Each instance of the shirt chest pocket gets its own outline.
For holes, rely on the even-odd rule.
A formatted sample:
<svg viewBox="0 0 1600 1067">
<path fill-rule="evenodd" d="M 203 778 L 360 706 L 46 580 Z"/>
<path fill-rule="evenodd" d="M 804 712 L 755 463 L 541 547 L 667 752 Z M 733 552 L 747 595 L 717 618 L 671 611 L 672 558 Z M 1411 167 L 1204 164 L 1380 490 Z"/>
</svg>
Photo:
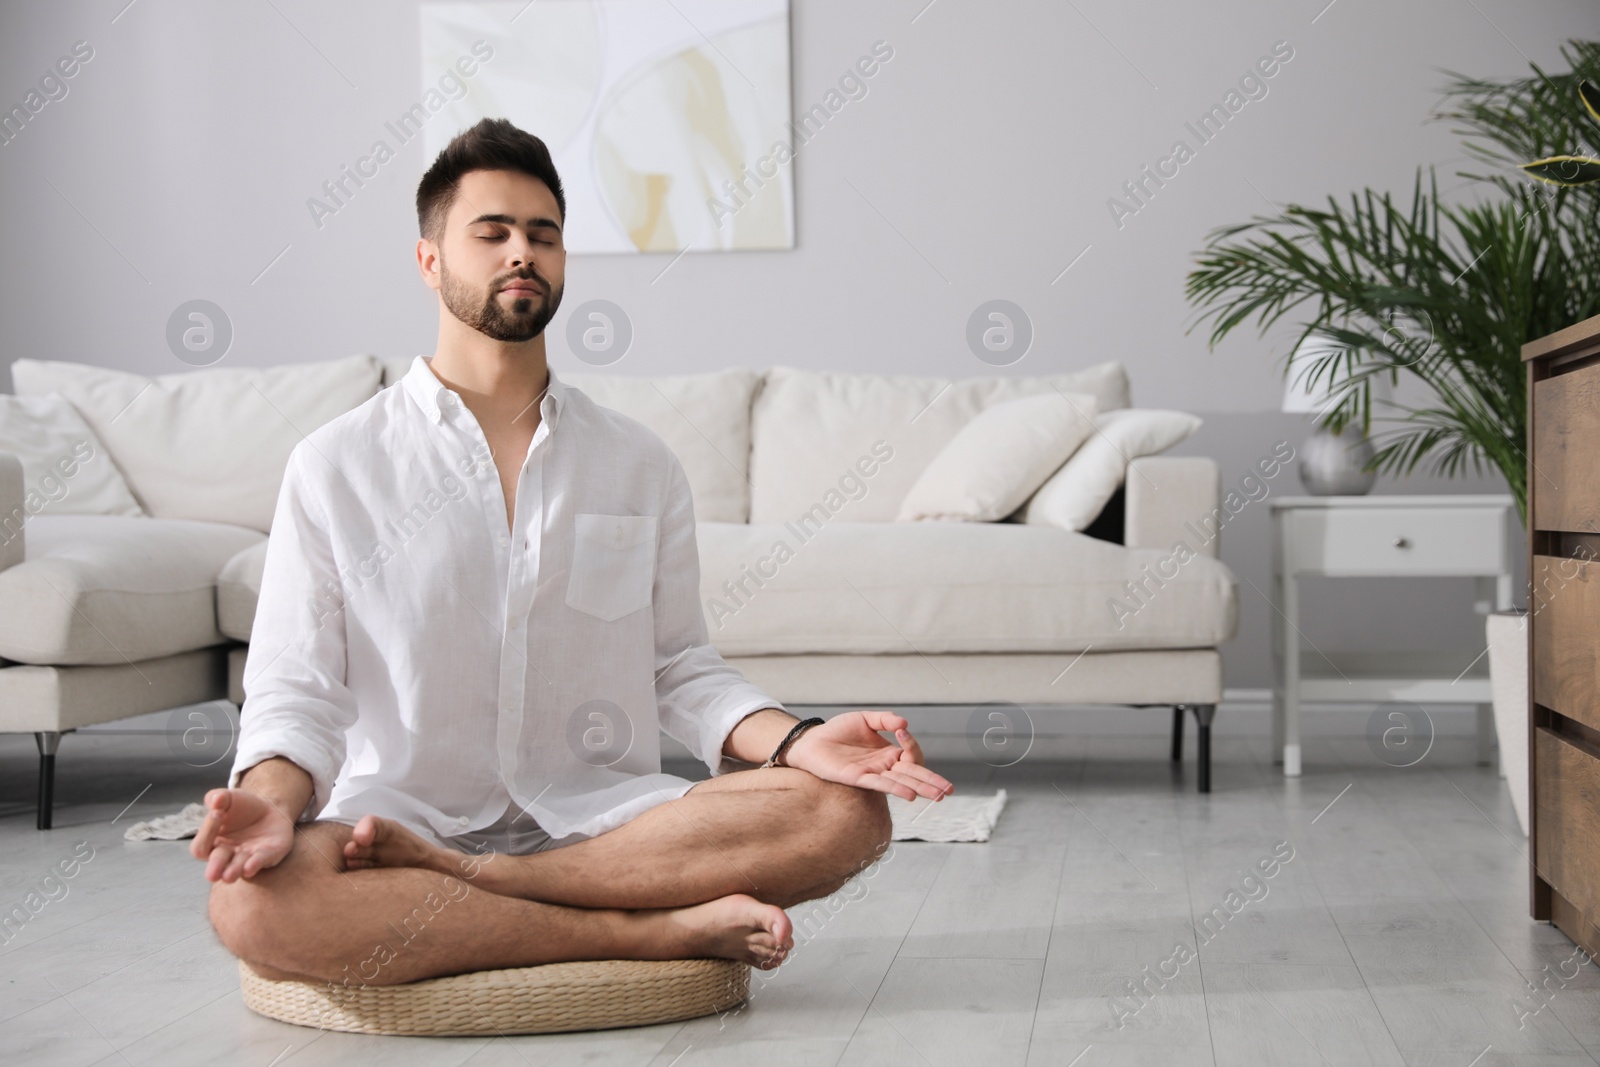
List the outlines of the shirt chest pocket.
<svg viewBox="0 0 1600 1067">
<path fill-rule="evenodd" d="M 575 516 L 575 536 L 572 565 L 566 597 L 569 606 L 606 621 L 618 619 L 650 604 L 657 556 L 657 517 L 580 513 Z"/>
</svg>

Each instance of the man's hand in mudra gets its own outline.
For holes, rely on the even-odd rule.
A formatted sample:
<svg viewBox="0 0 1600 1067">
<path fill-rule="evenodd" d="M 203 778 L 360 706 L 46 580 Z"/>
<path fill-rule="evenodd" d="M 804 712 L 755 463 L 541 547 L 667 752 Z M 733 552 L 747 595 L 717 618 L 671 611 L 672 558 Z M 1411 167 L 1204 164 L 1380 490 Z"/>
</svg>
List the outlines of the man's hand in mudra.
<svg viewBox="0 0 1600 1067">
<path fill-rule="evenodd" d="M 881 711 L 863 710 L 841 714 L 803 732 L 784 755 L 783 764 L 808 771 L 821 779 L 895 795 L 911 802 L 919 796 L 937 800 L 953 791 L 953 784 L 925 766 L 921 748 L 908 731 L 905 717 Z M 893 731 L 895 742 L 885 739 L 878 731 Z"/>
<path fill-rule="evenodd" d="M 205 874 L 209 881 L 234 882 L 241 878 L 250 879 L 262 870 L 276 865 L 288 855 L 294 842 L 295 822 L 270 800 L 247 789 L 214 788 L 205 795 L 206 815 L 190 847 L 191 854 L 207 863 Z"/>
</svg>

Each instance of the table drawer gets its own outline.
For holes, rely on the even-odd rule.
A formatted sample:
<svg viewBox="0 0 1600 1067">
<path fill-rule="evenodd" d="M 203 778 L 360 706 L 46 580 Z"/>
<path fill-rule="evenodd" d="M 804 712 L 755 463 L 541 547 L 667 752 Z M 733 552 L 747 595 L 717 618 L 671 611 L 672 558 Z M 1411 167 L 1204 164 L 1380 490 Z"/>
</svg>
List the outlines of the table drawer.
<svg viewBox="0 0 1600 1067">
<path fill-rule="evenodd" d="M 1600 528 L 1600 452 L 1594 445 L 1600 438 L 1600 364 L 1593 364 L 1536 381 L 1533 386 L 1533 462 L 1538 472 L 1532 477 L 1533 527 L 1540 530 L 1592 533 Z"/>
<path fill-rule="evenodd" d="M 1498 575 L 1503 571 L 1507 548 L 1503 509 L 1464 506 L 1414 509 L 1356 507 L 1296 510 L 1289 520 L 1298 524 L 1289 541 L 1296 557 L 1288 562 L 1293 571 L 1340 575 Z"/>
<path fill-rule="evenodd" d="M 1534 859 L 1540 875 L 1592 922 L 1600 912 L 1600 760 L 1588 746 L 1581 746 L 1542 727 L 1535 732 L 1535 753 L 1533 789 L 1536 800 L 1536 851 Z"/>
<path fill-rule="evenodd" d="M 1600 678 L 1600 563 L 1577 559 L 1535 555 L 1532 561 L 1530 599 L 1532 625 L 1531 664 L 1535 702 L 1600 731 L 1600 710 L 1594 706 Z"/>
</svg>

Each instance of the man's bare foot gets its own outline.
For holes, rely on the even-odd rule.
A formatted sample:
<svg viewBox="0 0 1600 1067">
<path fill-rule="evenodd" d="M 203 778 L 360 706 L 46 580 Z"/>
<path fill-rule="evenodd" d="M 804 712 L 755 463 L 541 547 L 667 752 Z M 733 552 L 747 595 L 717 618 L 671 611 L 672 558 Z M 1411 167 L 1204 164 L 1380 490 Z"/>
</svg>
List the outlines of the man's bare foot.
<svg viewBox="0 0 1600 1067">
<path fill-rule="evenodd" d="M 448 874 L 462 874 L 461 861 L 468 858 L 458 853 L 431 844 L 403 825 L 393 820 L 370 815 L 361 818 L 353 829 L 351 837 L 343 846 L 347 869 L 359 869 L 375 867 L 416 867 Z"/>
<path fill-rule="evenodd" d="M 639 913 L 649 927 L 646 958 L 718 958 L 731 959 L 766 969 L 778 967 L 793 947 L 792 922 L 782 909 L 742 894 L 733 894 L 690 907 Z"/>
</svg>

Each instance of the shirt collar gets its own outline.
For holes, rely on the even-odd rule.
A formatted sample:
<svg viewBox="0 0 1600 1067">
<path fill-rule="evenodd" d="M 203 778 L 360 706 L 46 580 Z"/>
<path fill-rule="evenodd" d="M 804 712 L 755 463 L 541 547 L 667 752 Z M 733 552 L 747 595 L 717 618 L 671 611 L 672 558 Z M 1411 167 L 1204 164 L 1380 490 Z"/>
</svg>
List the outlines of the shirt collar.
<svg viewBox="0 0 1600 1067">
<path fill-rule="evenodd" d="M 441 383 L 431 369 L 429 356 L 417 355 L 402 381 L 403 387 L 432 422 L 442 425 L 452 413 L 461 410 L 459 396 Z M 557 378 L 553 370 L 547 367 L 548 381 L 547 390 L 540 400 L 541 417 L 553 431 L 566 400 L 567 385 Z"/>
</svg>

